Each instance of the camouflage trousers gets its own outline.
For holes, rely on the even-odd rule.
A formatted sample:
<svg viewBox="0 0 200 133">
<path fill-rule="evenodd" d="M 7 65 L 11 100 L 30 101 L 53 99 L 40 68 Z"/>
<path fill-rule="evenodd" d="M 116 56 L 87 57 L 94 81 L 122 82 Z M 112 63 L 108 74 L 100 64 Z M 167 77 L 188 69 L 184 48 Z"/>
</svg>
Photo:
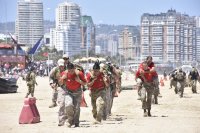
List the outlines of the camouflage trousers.
<svg viewBox="0 0 200 133">
<path fill-rule="evenodd" d="M 111 88 L 109 87 L 107 88 L 106 89 L 106 98 L 105 105 L 103 113 L 103 119 L 105 120 L 107 117 L 111 112 L 111 104 L 112 100 L 111 102 L 112 98 L 111 100 L 112 97 L 111 92 Z"/>
<path fill-rule="evenodd" d="M 92 111 L 94 119 L 95 119 L 100 122 L 101 122 L 104 110 L 105 110 L 106 96 L 106 90 L 104 89 L 102 90 L 97 90 L 91 91 L 91 99 L 92 109 L 93 107 Z"/>
<path fill-rule="evenodd" d="M 58 92 L 57 87 L 53 89 L 51 90 L 53 90 L 52 93 L 52 102 L 56 103 L 57 101 L 58 96 Z"/>
<path fill-rule="evenodd" d="M 191 83 L 192 91 L 193 93 L 197 93 L 196 84 L 197 86 L 197 80 L 191 80 L 190 83 L 191 81 L 190 85 Z"/>
<path fill-rule="evenodd" d="M 118 80 L 116 82 L 116 91 L 121 92 L 121 82 L 122 81 Z"/>
<path fill-rule="evenodd" d="M 154 90 L 153 94 L 154 96 L 158 96 L 159 93 L 160 95 L 159 82 L 158 76 L 157 76 L 153 78 L 153 82 Z"/>
<path fill-rule="evenodd" d="M 141 94 L 144 95 L 144 99 L 140 100 L 142 101 L 142 109 L 151 109 L 151 106 L 152 96 L 154 92 L 154 88 L 153 83 L 143 83 L 143 87 L 145 88 L 145 91 L 142 92 L 146 94 Z"/>
<path fill-rule="evenodd" d="M 183 97 L 183 94 L 185 85 L 185 81 L 177 81 L 177 86 L 176 87 L 179 93 L 179 96 L 182 97 Z"/>
<path fill-rule="evenodd" d="M 173 78 L 171 79 L 170 80 L 170 88 L 174 87 L 172 86 L 176 87 L 177 81 L 176 82 Z"/>
<path fill-rule="evenodd" d="M 66 90 L 68 89 L 62 88 L 59 87 L 58 90 L 58 98 L 59 110 L 58 114 L 59 122 L 65 122 L 67 118 L 70 125 L 77 124 L 79 124 L 80 113 L 80 109 L 81 99 L 82 92 L 81 88 L 79 89 L 77 90 L 79 91 L 73 92 Z"/>
<path fill-rule="evenodd" d="M 111 111 L 112 109 L 114 96 L 116 92 L 116 83 L 111 83 L 110 86 L 110 101 L 109 110 L 109 114 L 111 114 Z"/>
<path fill-rule="evenodd" d="M 28 87 L 28 91 L 26 95 L 27 98 L 30 93 L 33 98 L 34 95 L 35 85 L 27 85 Z"/>
</svg>

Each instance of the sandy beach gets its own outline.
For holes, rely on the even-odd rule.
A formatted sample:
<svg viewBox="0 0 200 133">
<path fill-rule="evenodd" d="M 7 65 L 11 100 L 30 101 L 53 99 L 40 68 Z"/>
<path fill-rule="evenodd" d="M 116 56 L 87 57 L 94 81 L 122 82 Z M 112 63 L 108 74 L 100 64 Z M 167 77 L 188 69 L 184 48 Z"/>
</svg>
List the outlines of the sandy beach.
<svg viewBox="0 0 200 133">
<path fill-rule="evenodd" d="M 187 87 L 186 86 L 183 98 L 179 98 L 179 96 L 175 94 L 173 89 L 169 89 L 169 80 L 164 82 L 165 86 L 160 87 L 162 97 L 158 99 L 159 105 L 152 105 L 152 117 L 143 117 L 143 111 L 141 108 L 141 101 L 137 100 L 137 91 L 131 89 L 135 83 L 133 75 L 129 73 L 124 73 L 122 77 L 122 84 L 123 88 L 129 88 L 123 90 L 118 97 L 114 99 L 114 103 L 112 111 L 112 115 L 105 121 L 100 124 L 94 125 L 91 110 L 92 110 L 90 102 L 89 92 L 87 91 L 84 92 L 85 97 L 88 107 L 81 107 L 80 122 L 80 127 L 76 128 L 68 128 L 67 126 L 57 127 L 58 121 L 57 117 L 58 107 L 52 108 L 47 108 L 51 102 L 51 94 L 52 92 L 48 82 L 48 77 L 37 77 L 38 86 L 36 86 L 35 93 L 35 97 L 38 99 L 36 104 L 41 117 L 41 122 L 33 124 L 19 124 L 19 116 L 23 106 L 24 102 L 24 98 L 27 91 L 26 83 L 20 79 L 18 81 L 19 88 L 17 93 L 4 94 L 0 94 L 0 132 L 3 133 L 60 133 L 89 133 L 134 133 L 134 132 L 141 133 L 200 133 L 200 87 L 199 82 L 197 88 L 198 94 L 192 94 L 191 88 Z"/>
</svg>

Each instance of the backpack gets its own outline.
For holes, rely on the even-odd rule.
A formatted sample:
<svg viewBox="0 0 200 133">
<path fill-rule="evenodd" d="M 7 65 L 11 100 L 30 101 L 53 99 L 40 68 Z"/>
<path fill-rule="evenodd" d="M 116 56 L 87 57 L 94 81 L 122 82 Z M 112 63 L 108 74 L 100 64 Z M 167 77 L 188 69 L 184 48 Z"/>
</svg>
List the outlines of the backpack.
<svg viewBox="0 0 200 133">
<path fill-rule="evenodd" d="M 184 78 L 185 76 L 183 72 L 177 72 L 176 77 L 176 79 L 180 80 L 184 80 Z"/>
<path fill-rule="evenodd" d="M 58 67 L 56 67 L 54 73 L 53 77 L 56 81 L 60 76 L 60 71 Z"/>
<path fill-rule="evenodd" d="M 84 73 L 85 73 L 83 67 L 77 64 L 75 64 L 75 69 Z"/>
<path fill-rule="evenodd" d="M 28 72 L 26 76 L 26 81 L 30 81 L 31 79 L 31 75 L 30 77 L 31 73 L 32 72 Z"/>
</svg>

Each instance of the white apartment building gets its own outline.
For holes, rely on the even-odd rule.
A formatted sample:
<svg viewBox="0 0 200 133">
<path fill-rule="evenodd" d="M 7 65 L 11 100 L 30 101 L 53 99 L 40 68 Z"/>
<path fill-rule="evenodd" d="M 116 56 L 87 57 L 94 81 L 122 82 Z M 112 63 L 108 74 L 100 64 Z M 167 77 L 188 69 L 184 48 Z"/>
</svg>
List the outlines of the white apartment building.
<svg viewBox="0 0 200 133">
<path fill-rule="evenodd" d="M 196 52 L 196 59 L 199 63 L 200 59 L 200 26 L 198 29 L 197 27 L 196 34 L 196 45 L 197 43 Z"/>
<path fill-rule="evenodd" d="M 68 2 L 63 2 L 65 3 L 60 3 L 56 9 L 56 27 L 55 29 L 51 29 L 50 33 L 51 39 L 51 46 L 56 48 L 58 51 L 62 51 L 69 56 L 70 56 L 81 53 L 80 52 L 81 37 L 80 28 L 80 20 L 81 16 L 80 12 L 80 8 L 77 4 Z"/>
<path fill-rule="evenodd" d="M 137 41 L 136 42 L 137 38 L 138 37 L 134 37 L 132 33 L 130 32 L 128 28 L 126 28 L 120 33 L 119 38 L 119 43 L 118 50 L 119 54 L 124 56 L 125 60 L 125 61 L 130 60 L 137 60 L 138 56 L 137 56 L 139 51 L 138 50 L 139 46 L 138 48 Z"/>
<path fill-rule="evenodd" d="M 195 18 L 196 22 L 196 27 L 198 27 L 199 29 L 200 25 L 200 16 L 196 16 Z"/>
<path fill-rule="evenodd" d="M 17 39 L 19 44 L 24 44 L 29 47 L 32 47 L 43 35 L 44 34 L 43 29 L 43 4 L 41 1 L 37 0 L 18 0 L 17 5 L 17 16 L 15 30 Z"/>
<path fill-rule="evenodd" d="M 194 17 L 191 17 L 185 14 L 183 14 L 179 13 L 174 10 L 170 9 L 167 13 L 155 14 L 148 14 L 146 13 L 142 15 L 141 20 L 141 55 L 143 59 L 150 55 L 153 56 L 154 61 L 161 62 L 159 63 L 166 62 L 174 62 L 172 63 L 181 62 L 189 62 L 195 60 L 196 60 L 196 47 L 195 36 L 196 38 L 195 22 Z"/>
</svg>

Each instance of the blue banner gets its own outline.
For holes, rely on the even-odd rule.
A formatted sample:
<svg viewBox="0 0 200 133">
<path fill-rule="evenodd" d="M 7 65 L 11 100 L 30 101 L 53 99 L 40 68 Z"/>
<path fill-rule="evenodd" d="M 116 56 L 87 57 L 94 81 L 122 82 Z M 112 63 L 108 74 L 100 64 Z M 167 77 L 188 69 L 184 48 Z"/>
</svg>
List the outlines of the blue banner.
<svg viewBox="0 0 200 133">
<path fill-rule="evenodd" d="M 35 54 L 36 51 L 40 48 L 42 44 L 41 41 L 43 38 L 42 36 L 36 43 L 33 47 L 28 53 L 29 54 Z"/>
</svg>

